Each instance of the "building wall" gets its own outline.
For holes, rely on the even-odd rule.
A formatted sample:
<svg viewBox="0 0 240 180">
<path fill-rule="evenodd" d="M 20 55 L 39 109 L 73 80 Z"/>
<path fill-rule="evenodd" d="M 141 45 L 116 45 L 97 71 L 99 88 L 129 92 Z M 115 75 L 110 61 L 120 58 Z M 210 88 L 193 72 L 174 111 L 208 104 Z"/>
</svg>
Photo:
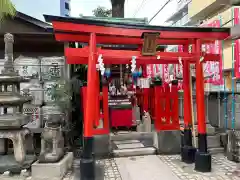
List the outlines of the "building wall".
<svg viewBox="0 0 240 180">
<path fill-rule="evenodd" d="M 182 13 L 178 15 L 177 18 L 178 19 L 174 19 L 176 20 L 172 22 L 172 26 L 181 26 L 188 25 L 189 20 L 188 9 L 189 8 L 183 8 L 192 0 L 177 0 L 177 3 L 176 12 L 180 12 L 179 11 Z"/>
<path fill-rule="evenodd" d="M 63 16 L 70 16 L 71 9 L 70 4 L 70 0 L 60 0 L 60 15 Z"/>
<path fill-rule="evenodd" d="M 221 0 L 206 0 L 202 1 L 196 0 L 192 0 L 192 1 L 189 5 L 188 9 L 188 13 L 191 21 L 196 23 L 201 21 L 205 24 L 212 22 L 216 20 L 220 20 L 221 22 L 221 26 L 224 27 L 232 27 L 234 24 L 233 19 L 234 21 L 234 18 L 232 12 L 233 8 L 240 8 L 239 6 L 230 6 L 226 4 L 222 3 L 221 5 Z M 225 85 L 228 90 L 232 90 L 232 82 L 234 83 L 234 87 L 236 87 L 236 80 L 232 81 L 233 77 L 232 76 L 232 70 L 233 54 L 232 56 L 233 48 L 232 41 L 230 40 L 225 40 L 223 43 L 223 68 L 226 72 L 224 73 L 225 79 Z"/>
<path fill-rule="evenodd" d="M 70 11 L 68 12 L 64 9 L 65 7 L 65 1 L 68 2 L 71 0 L 11 0 L 15 6 L 17 10 L 28 15 L 38 19 L 44 21 L 43 13 L 44 14 L 54 15 L 58 16 L 62 15 L 65 16 L 66 14 L 70 15 Z"/>
<path fill-rule="evenodd" d="M 188 13 L 190 17 L 190 18 L 196 15 L 200 12 L 207 8 L 208 7 L 216 1 L 218 0 L 201 0 L 203 1 L 197 0 L 192 0 L 192 1 L 189 6 L 189 10 Z"/>
</svg>

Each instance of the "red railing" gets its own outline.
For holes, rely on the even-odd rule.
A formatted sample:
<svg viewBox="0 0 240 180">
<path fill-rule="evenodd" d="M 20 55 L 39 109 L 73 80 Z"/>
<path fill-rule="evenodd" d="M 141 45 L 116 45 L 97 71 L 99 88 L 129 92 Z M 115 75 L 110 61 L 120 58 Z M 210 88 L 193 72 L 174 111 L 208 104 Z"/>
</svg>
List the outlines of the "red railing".
<svg viewBox="0 0 240 180">
<path fill-rule="evenodd" d="M 149 99 L 149 112 L 151 116 L 151 117 L 154 121 L 155 125 L 155 129 L 156 131 L 167 130 L 176 130 L 180 129 L 179 117 L 178 110 L 179 106 L 178 101 L 178 89 L 177 85 L 172 85 L 171 90 L 169 86 L 170 85 L 154 85 L 156 86 L 150 88 Z"/>
</svg>

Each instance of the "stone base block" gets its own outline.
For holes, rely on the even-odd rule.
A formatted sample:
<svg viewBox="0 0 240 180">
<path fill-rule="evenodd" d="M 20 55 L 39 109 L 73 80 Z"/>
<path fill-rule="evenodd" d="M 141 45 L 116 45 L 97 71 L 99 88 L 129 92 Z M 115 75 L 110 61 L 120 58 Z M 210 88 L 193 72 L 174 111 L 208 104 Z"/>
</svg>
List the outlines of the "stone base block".
<svg viewBox="0 0 240 180">
<path fill-rule="evenodd" d="M 228 160 L 231 161 L 239 163 L 240 162 L 239 159 L 240 158 L 236 155 L 237 154 L 231 151 L 228 151 L 227 149 L 226 155 Z"/>
<path fill-rule="evenodd" d="M 28 169 L 31 167 L 32 163 L 36 160 L 36 156 L 34 155 L 26 155 L 25 161 L 21 164 L 17 163 L 15 159 L 14 155 L 1 155 L 0 158 L 0 172 L 1 174 L 7 171 L 12 172 L 10 173 L 15 173 L 20 174 L 21 170 Z"/>
<path fill-rule="evenodd" d="M 185 146 L 183 147 L 182 148 L 181 157 L 183 162 L 188 163 L 186 164 L 194 163 L 195 159 L 196 148 L 195 148 L 191 146 Z"/>
<path fill-rule="evenodd" d="M 211 154 L 202 152 L 196 152 L 195 161 L 195 170 L 201 172 L 211 172 L 212 166 Z"/>
<path fill-rule="evenodd" d="M 165 131 L 155 132 L 154 135 L 154 145 L 157 150 L 157 153 L 162 154 L 180 154 L 181 150 L 181 134 L 180 130 L 168 130 L 170 131 Z"/>
<path fill-rule="evenodd" d="M 81 178 L 79 179 L 84 180 L 95 180 L 95 170 L 96 164 L 94 159 L 81 159 L 80 162 L 80 176 Z"/>
<path fill-rule="evenodd" d="M 35 180 L 61 180 L 67 172 L 68 170 L 72 168 L 73 158 L 73 154 L 72 152 L 68 152 L 63 158 L 63 159 L 56 163 L 39 163 L 38 161 L 33 164 L 32 167 L 32 179 Z"/>
<path fill-rule="evenodd" d="M 110 137 L 110 135 L 96 135 L 98 136 L 94 136 L 94 153 L 95 157 L 102 157 L 107 156 L 111 154 Z"/>
</svg>

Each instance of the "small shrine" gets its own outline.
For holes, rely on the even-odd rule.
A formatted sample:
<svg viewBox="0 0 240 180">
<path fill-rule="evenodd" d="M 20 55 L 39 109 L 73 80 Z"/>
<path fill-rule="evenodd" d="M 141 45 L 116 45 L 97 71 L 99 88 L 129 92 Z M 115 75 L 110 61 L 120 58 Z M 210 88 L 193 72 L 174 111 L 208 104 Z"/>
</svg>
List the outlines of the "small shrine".
<svg viewBox="0 0 240 180">
<path fill-rule="evenodd" d="M 79 18 L 60 17 L 45 15 L 47 21 L 52 23 L 55 33 L 55 37 L 57 41 L 68 42 L 80 42 L 88 44 L 82 48 L 65 48 L 65 55 L 68 64 L 88 64 L 87 85 L 83 88 L 84 120 L 84 144 L 82 158 L 80 162 L 81 172 L 81 178 L 86 179 L 93 179 L 95 174 L 94 145 L 97 140 L 99 135 L 106 137 L 104 141 L 106 151 L 109 151 L 108 144 L 109 140 L 110 128 L 112 124 L 123 123 L 123 119 L 129 114 L 129 107 L 130 103 L 127 98 L 115 99 L 111 101 L 111 97 L 121 94 L 126 97 L 127 86 L 123 84 L 123 75 L 119 76 L 121 81 L 113 84 L 110 80 L 110 70 L 108 66 L 118 64 L 122 70 L 122 65 L 131 66 L 131 82 L 134 95 L 139 97 L 135 99 L 133 104 L 139 104 L 141 111 L 141 116 L 150 115 L 154 123 L 156 142 L 155 146 L 158 152 L 167 153 L 181 153 L 182 161 L 188 163 L 195 163 L 195 170 L 202 172 L 210 172 L 212 168 L 211 165 L 211 155 L 208 151 L 207 146 L 206 123 L 204 97 L 204 80 L 202 63 L 208 61 L 219 61 L 221 55 L 202 52 L 202 44 L 212 43 L 217 40 L 224 40 L 230 36 L 230 28 L 224 28 L 175 27 L 153 26 L 142 24 L 136 24 L 116 22 L 111 22 L 98 20 Z M 184 112 L 184 139 L 182 145 L 180 141 L 181 137 L 178 110 L 178 82 L 175 78 L 164 84 L 161 78 L 149 79 L 146 75 L 147 64 L 180 64 L 183 68 Z M 196 94 L 198 129 L 198 148 L 193 147 L 192 142 L 192 112 L 190 78 L 190 64 L 195 64 L 196 70 Z M 157 45 L 183 45 L 183 52 L 159 52 L 155 49 Z M 113 48 L 105 49 L 97 46 L 98 44 L 135 45 L 139 48 L 132 50 L 114 50 Z M 111 108 L 108 108 L 108 101 L 110 100 L 110 106 L 116 106 L 120 103 L 125 105 L 127 110 L 117 109 L 114 118 L 117 119 L 117 123 L 112 123 Z M 137 83 L 141 76 L 143 77 L 137 93 Z M 104 86 L 100 88 L 100 80 Z M 193 50 L 189 52 L 190 44 Z M 117 89 L 114 84 L 119 84 Z"/>
</svg>

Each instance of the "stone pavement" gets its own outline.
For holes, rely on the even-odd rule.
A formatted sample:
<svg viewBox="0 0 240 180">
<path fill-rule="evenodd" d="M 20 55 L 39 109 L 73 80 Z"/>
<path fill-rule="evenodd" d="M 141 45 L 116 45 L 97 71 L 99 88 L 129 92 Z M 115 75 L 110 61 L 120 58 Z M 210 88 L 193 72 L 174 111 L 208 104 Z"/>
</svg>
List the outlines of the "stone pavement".
<svg viewBox="0 0 240 180">
<path fill-rule="evenodd" d="M 160 160 L 166 164 L 177 176 L 180 180 L 240 180 L 240 174 L 237 170 L 237 164 L 228 160 L 227 159 L 227 158 L 222 155 L 219 154 L 212 157 L 212 172 L 210 173 L 204 173 L 196 172 L 194 169 L 194 164 L 190 165 L 186 165 L 186 164 L 181 162 L 181 159 L 179 155 L 173 156 L 158 156 Z"/>
<path fill-rule="evenodd" d="M 159 179 L 168 180 L 179 180 L 179 178 L 173 173 L 169 167 L 165 164 L 155 155 L 150 155 L 148 156 L 137 156 L 133 157 L 117 158 L 116 161 L 117 164 L 121 175 L 123 180 L 161 180 Z"/>
<path fill-rule="evenodd" d="M 213 163 L 213 171 L 210 173 L 201 173 L 194 171 L 194 164 L 190 165 L 185 165 L 187 164 L 181 162 L 179 155 L 170 156 L 152 155 L 147 156 L 143 156 L 127 157 L 111 159 L 105 159 L 97 161 L 98 167 L 102 167 L 102 173 L 97 180 L 162 180 L 225 180 L 240 180 L 240 173 L 236 171 L 237 165 L 236 163 L 229 161 L 222 155 L 216 155 L 212 157 Z M 63 180 L 80 180 L 79 159 L 76 159 L 73 164 L 74 168 L 74 171 L 67 174 Z M 30 177 L 10 176 L 6 176 L 0 175 L 0 180 L 34 180 Z"/>
</svg>

